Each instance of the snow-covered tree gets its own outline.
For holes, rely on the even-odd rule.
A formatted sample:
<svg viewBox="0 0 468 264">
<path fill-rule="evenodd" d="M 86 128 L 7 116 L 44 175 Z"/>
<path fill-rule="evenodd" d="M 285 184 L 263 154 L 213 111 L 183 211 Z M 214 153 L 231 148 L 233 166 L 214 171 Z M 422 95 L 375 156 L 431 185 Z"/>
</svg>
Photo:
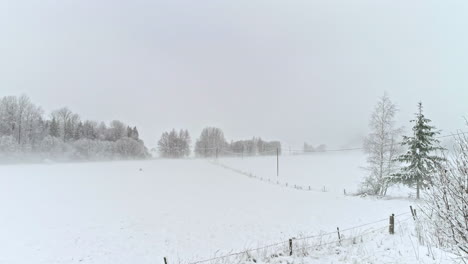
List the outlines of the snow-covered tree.
<svg viewBox="0 0 468 264">
<path fill-rule="evenodd" d="M 187 157 L 190 153 L 190 149 L 191 139 L 189 134 L 187 130 L 180 130 L 178 134 L 175 129 L 174 129 L 169 132 L 164 132 L 158 142 L 158 148 L 159 152 L 162 157 L 172 158 L 176 158 Z"/>
<path fill-rule="evenodd" d="M 408 148 L 406 152 L 399 156 L 397 160 L 405 164 L 398 173 L 393 174 L 391 178 L 390 178 L 392 182 L 399 183 L 416 188 L 416 198 L 420 199 L 420 190 L 429 186 L 432 181 L 432 177 L 440 164 L 444 159 L 441 157 L 436 155 L 436 152 L 444 149 L 439 146 L 439 141 L 434 137 L 441 132 L 435 130 L 435 127 L 430 125 L 431 120 L 426 118 L 423 113 L 422 103 L 418 103 L 418 111 L 415 119 L 410 121 L 415 124 L 412 129 L 414 134 L 411 136 L 404 136 L 403 139 L 402 145 Z"/>
<path fill-rule="evenodd" d="M 69 127 L 72 126 L 72 119 L 77 120 L 77 116 L 73 117 L 75 115 L 66 107 L 64 107 L 52 112 L 52 118 L 56 120 L 59 126 L 59 130 L 60 136 L 65 143 L 69 138 L 72 138 L 73 132 L 72 134 L 72 129 Z"/>
<path fill-rule="evenodd" d="M 11 96 L 6 96 L 8 97 L 3 97 L 0 101 L 0 134 L 6 136 L 13 136 L 16 128 L 16 121 L 18 104 L 17 103 L 17 97 Z"/>
<path fill-rule="evenodd" d="M 96 122 L 87 120 L 83 124 L 83 138 L 94 140 L 98 138 L 98 126 Z"/>
<path fill-rule="evenodd" d="M 304 142 L 303 149 L 303 150 L 305 153 L 310 152 L 314 152 L 315 150 L 315 148 L 311 145 L 310 145 L 306 142 Z"/>
<path fill-rule="evenodd" d="M 137 140 L 139 139 L 139 133 L 136 127 L 131 128 L 130 126 L 127 126 L 127 137 Z"/>
<path fill-rule="evenodd" d="M 433 243 L 441 247 L 447 248 L 457 255 L 466 263 L 468 263 L 468 137 L 459 134 L 456 138 L 456 146 L 453 155 L 447 158 L 438 169 L 431 181 L 429 189 L 424 196 L 426 202 L 422 209 L 424 214 L 431 225 L 429 230 L 432 235 Z"/>
<path fill-rule="evenodd" d="M 103 121 L 99 127 L 96 122 L 89 121 L 81 122 L 79 116 L 65 107 L 52 112 L 50 121 L 43 118 L 44 113 L 41 108 L 33 104 L 25 94 L 19 97 L 11 96 L 0 98 L 0 155 L 11 158 L 13 153 L 19 158 L 34 153 L 34 155 L 65 160 L 72 158 L 87 158 L 110 159 L 115 157 L 132 158 L 146 157 L 147 153 L 146 147 L 139 137 L 137 128 L 129 129 L 131 136 L 127 137 L 127 126 L 119 121 L 113 121 L 108 129 Z M 82 139 L 89 139 L 85 143 Z"/>
<path fill-rule="evenodd" d="M 225 149 L 228 144 L 225 139 L 223 131 L 221 129 L 213 127 L 208 127 L 203 129 L 201 134 L 195 145 L 195 152 L 198 156 L 207 157 L 214 156 L 221 151 Z"/>
<path fill-rule="evenodd" d="M 121 156 L 120 157 L 128 159 L 143 158 L 147 157 L 148 154 L 147 150 L 142 141 L 136 140 L 126 137 L 120 139 L 115 142 L 115 147 L 116 153 Z"/>
<path fill-rule="evenodd" d="M 379 100 L 371 116 L 369 124 L 371 131 L 364 141 L 364 151 L 367 155 L 367 165 L 365 168 L 369 173 L 362 184 L 362 191 L 374 195 L 385 195 L 389 186 L 389 177 L 393 174 L 397 172 L 399 164 L 395 159 L 401 152 L 401 148 L 397 140 L 402 132 L 402 128 L 395 127 L 395 116 L 398 110 L 395 104 L 391 102 L 390 98 L 385 93 Z"/>
<path fill-rule="evenodd" d="M 116 141 L 122 138 L 127 137 L 127 127 L 123 122 L 116 120 L 115 120 L 110 123 L 110 127 L 108 131 L 108 136 L 107 140 L 114 141 Z"/>
<path fill-rule="evenodd" d="M 84 138 L 85 138 L 85 134 L 83 122 L 80 121 L 76 127 L 74 131 L 74 140 L 78 140 Z"/>
<path fill-rule="evenodd" d="M 64 154 L 69 149 L 66 144 L 60 139 L 56 137 L 51 136 L 47 136 L 41 141 L 39 149 L 47 158 L 55 158 L 60 156 Z"/>
<path fill-rule="evenodd" d="M 16 139 L 12 136 L 0 136 L 0 154 L 9 155 L 10 155 L 17 152 L 18 150 L 18 145 Z"/>
<path fill-rule="evenodd" d="M 107 126 L 105 122 L 101 122 L 98 126 L 96 132 L 97 130 L 97 138 L 100 140 L 107 140 L 108 136 L 108 131 Z"/>
<path fill-rule="evenodd" d="M 49 135 L 56 138 L 60 137 L 60 128 L 58 123 L 55 118 L 54 116 L 50 122 L 49 131 Z"/>
</svg>

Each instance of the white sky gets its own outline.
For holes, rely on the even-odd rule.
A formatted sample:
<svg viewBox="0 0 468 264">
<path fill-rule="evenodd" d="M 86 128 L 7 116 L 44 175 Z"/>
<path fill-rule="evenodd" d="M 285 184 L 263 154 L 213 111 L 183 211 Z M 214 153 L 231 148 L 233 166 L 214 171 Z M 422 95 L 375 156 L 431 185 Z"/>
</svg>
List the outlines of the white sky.
<svg viewBox="0 0 468 264">
<path fill-rule="evenodd" d="M 464 127 L 463 117 L 468 115 L 468 1 L 344 0 L 303 1 L 249 0 L 224 1 L 214 0 L 120 1 L 114 0 L 8 1 L 0 0 L 0 96 L 26 94 L 48 112 L 66 105 L 86 119 L 109 121 L 119 119 L 138 127 L 147 145 L 154 146 L 162 131 L 174 128 L 188 128 L 195 140 L 204 126 L 218 126 L 224 130 L 228 140 L 261 136 L 266 139 L 276 139 L 300 147 L 304 141 L 314 144 L 325 143 L 331 147 L 359 146 L 361 137 L 366 134 L 368 119 L 377 98 L 386 91 L 401 110 L 398 119 L 407 126 L 419 100 L 423 100 L 427 115 L 445 134 Z"/>
</svg>

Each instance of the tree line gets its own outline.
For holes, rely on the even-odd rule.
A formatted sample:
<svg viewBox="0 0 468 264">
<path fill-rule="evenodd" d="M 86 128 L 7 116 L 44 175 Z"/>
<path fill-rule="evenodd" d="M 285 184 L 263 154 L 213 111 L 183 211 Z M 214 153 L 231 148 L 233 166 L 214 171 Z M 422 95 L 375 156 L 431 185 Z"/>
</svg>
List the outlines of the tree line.
<svg viewBox="0 0 468 264">
<path fill-rule="evenodd" d="M 306 141 L 303 146 L 303 151 L 304 153 L 313 152 L 322 152 L 326 151 L 327 148 L 325 144 L 321 144 L 315 147 L 314 146 L 309 144 Z"/>
<path fill-rule="evenodd" d="M 224 133 L 221 129 L 214 127 L 205 127 L 202 131 L 195 143 L 194 150 L 195 156 L 200 157 L 230 156 L 237 155 L 276 155 L 277 151 L 281 153 L 281 143 L 278 141 L 265 141 L 260 138 L 255 137 L 249 140 L 241 140 L 228 142 L 225 138 Z M 161 157 L 174 158 L 180 158 L 189 156 L 191 153 L 191 138 L 189 132 L 186 130 L 181 130 L 178 132 L 174 129 L 168 132 L 164 132 L 158 142 L 158 150 Z"/>
<path fill-rule="evenodd" d="M 139 133 L 136 127 L 131 127 L 118 120 L 114 120 L 108 125 L 104 122 L 99 122 L 88 120 L 84 120 L 77 114 L 65 107 L 55 110 L 47 118 L 41 107 L 33 103 L 26 94 L 18 97 L 14 96 L 0 97 L 0 154 L 4 158 L 36 157 L 58 159 L 104 159 L 127 158 L 143 158 L 148 156 L 148 152 L 143 142 L 139 137 Z"/>
</svg>

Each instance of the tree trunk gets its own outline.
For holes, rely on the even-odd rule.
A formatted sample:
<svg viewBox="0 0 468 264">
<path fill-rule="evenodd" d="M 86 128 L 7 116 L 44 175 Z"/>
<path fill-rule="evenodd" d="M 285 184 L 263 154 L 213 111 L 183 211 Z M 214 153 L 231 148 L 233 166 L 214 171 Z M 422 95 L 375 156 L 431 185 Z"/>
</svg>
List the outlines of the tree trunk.
<svg viewBox="0 0 468 264">
<path fill-rule="evenodd" d="M 420 181 L 418 177 L 417 182 L 417 184 L 416 189 L 417 187 L 416 199 L 420 199 Z"/>
<path fill-rule="evenodd" d="M 19 130 L 18 137 L 18 144 L 21 145 L 21 134 L 22 132 L 21 121 L 18 127 L 18 132 Z"/>
</svg>

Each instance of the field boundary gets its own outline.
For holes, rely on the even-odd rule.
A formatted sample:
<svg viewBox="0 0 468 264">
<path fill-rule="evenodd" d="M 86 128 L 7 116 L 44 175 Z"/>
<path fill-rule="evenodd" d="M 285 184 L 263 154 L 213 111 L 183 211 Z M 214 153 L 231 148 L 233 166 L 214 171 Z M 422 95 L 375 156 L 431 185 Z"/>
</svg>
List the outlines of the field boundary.
<svg viewBox="0 0 468 264">
<path fill-rule="evenodd" d="M 283 187 L 300 191 L 315 192 L 328 192 L 328 191 L 325 186 L 320 189 L 316 188 L 314 188 L 311 186 L 307 186 L 296 184 L 290 184 L 287 182 L 279 181 L 281 180 L 274 181 L 268 178 L 259 177 L 254 174 L 250 172 L 244 171 L 227 165 L 223 163 L 218 160 L 214 160 L 212 161 L 208 161 L 212 164 L 234 172 L 248 177 L 249 178 L 253 179 L 266 183 Z M 346 196 L 346 192 L 344 189 L 344 193 Z"/>
<path fill-rule="evenodd" d="M 364 236 L 370 235 L 388 229 L 389 231 L 389 235 L 393 235 L 395 232 L 395 219 L 398 217 L 410 214 L 412 212 L 404 212 L 406 213 L 393 214 L 388 218 L 380 219 L 340 230 L 338 226 L 336 231 L 334 231 L 302 237 L 295 237 L 275 243 L 255 248 L 248 249 L 223 255 L 206 259 L 185 263 L 188 264 L 196 264 L 211 263 L 217 261 L 229 259 L 229 258 L 239 256 L 246 256 L 248 260 L 255 262 L 255 258 L 253 258 L 252 253 L 274 249 L 267 254 L 273 257 L 290 256 L 297 254 L 303 254 L 308 250 L 334 244 L 340 245 L 347 241 L 351 241 L 354 245 L 359 237 L 362 240 Z M 377 227 L 368 228 L 364 230 L 361 228 L 381 223 L 389 220 L 389 224 L 381 225 Z M 397 220 L 398 224 L 412 220 L 416 221 L 412 215 L 401 220 Z M 311 243 L 311 239 L 318 239 L 317 243 Z M 337 237 L 333 239 L 323 239 L 326 238 L 330 238 L 332 235 Z M 164 258 L 165 264 L 168 264 L 167 258 Z M 351 231 L 358 231 L 354 235 Z"/>
</svg>

